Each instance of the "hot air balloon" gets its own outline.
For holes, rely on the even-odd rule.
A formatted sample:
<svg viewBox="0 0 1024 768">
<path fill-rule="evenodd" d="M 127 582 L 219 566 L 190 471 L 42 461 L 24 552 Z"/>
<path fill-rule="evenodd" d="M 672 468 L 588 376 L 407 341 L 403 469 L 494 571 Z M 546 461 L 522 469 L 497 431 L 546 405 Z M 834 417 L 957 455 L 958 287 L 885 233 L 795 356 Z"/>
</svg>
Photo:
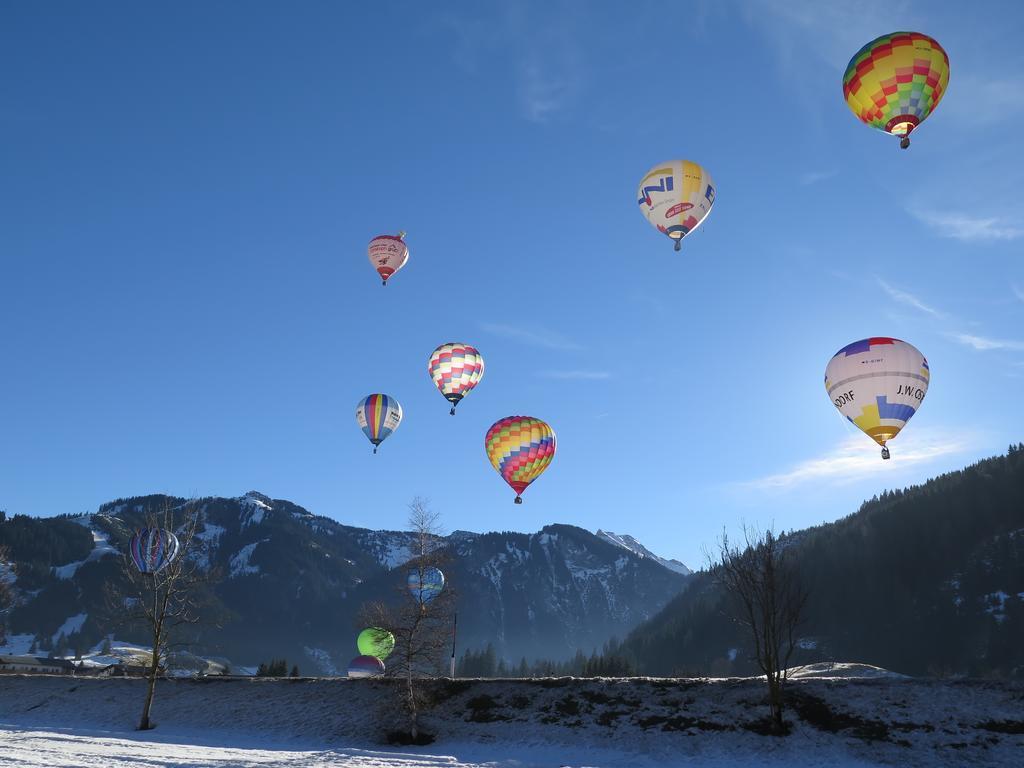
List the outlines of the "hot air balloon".
<svg viewBox="0 0 1024 768">
<path fill-rule="evenodd" d="M 825 387 L 834 404 L 846 418 L 882 446 L 882 459 L 889 459 L 890 455 L 886 443 L 897 435 L 919 408 L 928 388 L 930 375 L 928 363 L 920 351 L 907 342 L 887 337 L 873 337 L 852 343 L 838 351 L 828 364 L 825 375 Z"/>
<path fill-rule="evenodd" d="M 357 406 L 356 418 L 359 426 L 370 441 L 374 446 L 373 452 L 377 453 L 377 448 L 399 425 L 402 419 L 402 409 L 397 400 L 386 394 L 372 394 L 361 400 Z"/>
<path fill-rule="evenodd" d="M 715 196 L 715 187 L 709 173 L 697 163 L 685 160 L 673 160 L 655 166 L 641 180 L 638 191 L 638 203 L 642 212 L 652 226 L 675 241 L 675 250 L 679 252 L 682 239 L 691 232 L 706 218 L 712 207 Z"/>
<path fill-rule="evenodd" d="M 137 531 L 132 537 L 129 543 L 129 554 L 134 564 L 140 573 L 152 575 L 157 573 L 171 563 L 177 555 L 179 550 L 179 541 L 172 532 L 157 528 L 145 528 Z"/>
<path fill-rule="evenodd" d="M 360 655 L 352 660 L 349 665 L 347 672 L 348 678 L 366 678 L 383 676 L 385 672 L 385 666 L 383 660 L 371 655 Z"/>
<path fill-rule="evenodd" d="M 404 241 L 405 232 L 400 232 L 397 236 L 381 235 L 374 238 L 370 241 L 368 248 L 368 257 L 371 264 L 377 271 L 382 279 L 382 283 L 385 287 L 388 279 L 405 265 L 409 256 L 409 251 Z"/>
<path fill-rule="evenodd" d="M 445 581 L 443 573 L 434 566 L 426 566 L 408 571 L 407 588 L 415 600 L 422 605 L 430 602 L 440 594 L 444 587 Z"/>
<path fill-rule="evenodd" d="M 452 405 L 450 414 L 455 416 L 455 408 L 464 396 L 470 392 L 482 378 L 484 371 L 484 361 L 479 352 L 473 347 L 467 344 L 452 342 L 441 345 L 433 351 L 428 362 L 428 371 L 434 383 L 443 395 Z"/>
<path fill-rule="evenodd" d="M 485 449 L 492 464 L 502 477 L 516 492 L 515 503 L 522 503 L 521 495 L 525 488 L 544 472 L 553 459 L 556 448 L 556 437 L 550 426 L 542 420 L 524 416 L 510 416 L 495 422 L 488 431 L 485 438 Z"/>
<path fill-rule="evenodd" d="M 935 108 L 946 92 L 950 73 L 948 55 L 935 39 L 917 32 L 896 32 L 879 37 L 861 48 L 850 61 L 843 77 L 843 92 L 848 106 L 861 121 L 882 131 L 901 137 L 900 145 L 904 150 L 910 146 L 910 134 Z"/>
<path fill-rule="evenodd" d="M 357 640 L 357 647 L 361 655 L 375 657 L 383 661 L 391 654 L 395 646 L 395 639 L 392 633 L 382 628 L 372 627 L 362 630 L 359 634 Z"/>
</svg>

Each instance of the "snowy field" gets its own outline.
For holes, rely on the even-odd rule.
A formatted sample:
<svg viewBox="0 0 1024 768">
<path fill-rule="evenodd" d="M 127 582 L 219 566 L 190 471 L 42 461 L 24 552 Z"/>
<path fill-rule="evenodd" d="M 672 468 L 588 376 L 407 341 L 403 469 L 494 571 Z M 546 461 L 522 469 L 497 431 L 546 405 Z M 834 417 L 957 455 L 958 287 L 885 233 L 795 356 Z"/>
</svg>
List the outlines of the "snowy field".
<svg viewBox="0 0 1024 768">
<path fill-rule="evenodd" d="M 0 766 L 104 766 L 162 768 L 193 766 L 334 766 L 408 768 L 432 766 L 513 768 L 703 766 L 707 768 L 913 766 L 1024 766 L 1024 684 L 981 681 L 810 678 L 791 683 L 791 734 L 783 739 L 759 734 L 758 720 L 764 715 L 763 684 L 752 680 L 631 680 L 441 681 L 433 688 L 438 701 L 423 723 L 439 739 L 423 748 L 386 747 L 382 736 L 394 726 L 392 688 L 388 681 L 225 679 L 160 681 L 154 711 L 157 729 L 143 734 L 133 730 L 144 692 L 141 680 L 0 675 Z"/>
</svg>

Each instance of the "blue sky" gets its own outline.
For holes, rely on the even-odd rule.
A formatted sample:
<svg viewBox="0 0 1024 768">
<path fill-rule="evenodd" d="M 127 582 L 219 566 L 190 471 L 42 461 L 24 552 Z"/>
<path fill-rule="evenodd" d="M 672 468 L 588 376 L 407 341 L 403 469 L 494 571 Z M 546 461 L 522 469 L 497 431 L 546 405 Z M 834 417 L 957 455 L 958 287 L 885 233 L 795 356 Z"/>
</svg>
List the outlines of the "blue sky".
<svg viewBox="0 0 1024 768">
<path fill-rule="evenodd" d="M 589 3 L 175 3 L 0 3 L 0 509 L 39 515 L 87 511 L 112 498 L 147 493 L 238 495 L 253 488 L 358 526 L 401 528 L 412 496 L 429 497 L 447 529 L 532 531 L 553 521 L 632 534 L 658 552 L 700 566 L 703 546 L 743 521 L 793 529 L 843 516 L 880 490 L 918 482 L 1024 441 L 1024 163 L 1019 143 L 1024 107 L 1023 9 L 1014 2 L 984 2 L 970 15 L 956 2 L 819 3 L 806 2 Z M 904 28 L 931 34 L 951 55 L 951 86 L 908 150 L 859 123 L 844 105 L 839 78 L 851 54 L 874 36 Z M 822 387 L 824 366 L 838 347 L 873 334 L 903 337 L 928 356 L 934 378 L 923 407 L 882 464 L 875 444 L 838 418 Z M 713 214 L 678 253 L 644 221 L 635 204 L 635 184 L 653 164 L 680 156 L 707 166 L 719 187 Z M 558 433 L 558 456 L 520 506 L 484 457 L 483 434 L 494 420 L 514 413 L 543 417 Z M 486 376 L 453 417 L 425 371 L 430 350 L 452 339 L 477 345 L 487 360 Z M 376 457 L 354 422 L 355 403 L 376 390 L 398 397 L 406 419 Z M 406 229 L 411 261 L 383 290 L 365 256 L 370 237 Z"/>
</svg>

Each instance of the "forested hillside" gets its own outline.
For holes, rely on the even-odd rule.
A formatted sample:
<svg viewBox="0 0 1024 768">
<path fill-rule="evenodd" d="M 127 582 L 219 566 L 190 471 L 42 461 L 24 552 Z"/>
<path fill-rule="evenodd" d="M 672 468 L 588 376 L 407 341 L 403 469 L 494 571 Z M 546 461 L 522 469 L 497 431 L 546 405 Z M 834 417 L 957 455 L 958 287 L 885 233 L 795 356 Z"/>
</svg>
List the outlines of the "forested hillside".
<svg viewBox="0 0 1024 768">
<path fill-rule="evenodd" d="M 796 663 L 834 659 L 869 663 L 913 675 L 1024 675 L 1024 446 L 1012 445 L 1007 453 L 904 490 L 888 492 L 863 504 L 856 513 L 830 524 L 786 535 L 783 541 L 794 548 L 803 582 L 811 592 Z M 691 579 L 689 588 L 652 620 L 638 627 L 626 640 L 623 651 L 644 674 L 744 674 L 752 672 L 747 636 L 727 615 L 725 598 L 706 571 Z"/>
</svg>

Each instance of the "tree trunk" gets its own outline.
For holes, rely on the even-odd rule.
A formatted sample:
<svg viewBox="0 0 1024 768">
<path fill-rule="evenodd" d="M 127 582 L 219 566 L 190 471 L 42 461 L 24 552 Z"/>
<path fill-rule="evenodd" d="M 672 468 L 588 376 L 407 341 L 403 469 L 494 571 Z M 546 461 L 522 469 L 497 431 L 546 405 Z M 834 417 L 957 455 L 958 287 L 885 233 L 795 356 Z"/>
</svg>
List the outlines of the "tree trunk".
<svg viewBox="0 0 1024 768">
<path fill-rule="evenodd" d="M 147 691 L 138 730 L 150 730 L 153 726 L 150 719 L 150 714 L 155 692 L 155 685 L 158 671 L 162 629 L 163 614 L 160 610 L 159 589 L 154 585 L 154 614 L 156 618 L 154 622 L 153 645 L 151 662 L 147 673 Z"/>
<path fill-rule="evenodd" d="M 415 692 L 413 681 L 413 672 L 410 664 L 407 679 L 407 691 L 410 720 L 410 736 L 414 744 L 418 738 L 418 715 Z"/>
<path fill-rule="evenodd" d="M 781 736 L 784 732 L 782 694 L 782 688 L 781 681 L 775 674 L 771 673 L 768 675 L 769 685 L 769 700 L 771 715 L 771 729 L 773 734 Z"/>
</svg>

